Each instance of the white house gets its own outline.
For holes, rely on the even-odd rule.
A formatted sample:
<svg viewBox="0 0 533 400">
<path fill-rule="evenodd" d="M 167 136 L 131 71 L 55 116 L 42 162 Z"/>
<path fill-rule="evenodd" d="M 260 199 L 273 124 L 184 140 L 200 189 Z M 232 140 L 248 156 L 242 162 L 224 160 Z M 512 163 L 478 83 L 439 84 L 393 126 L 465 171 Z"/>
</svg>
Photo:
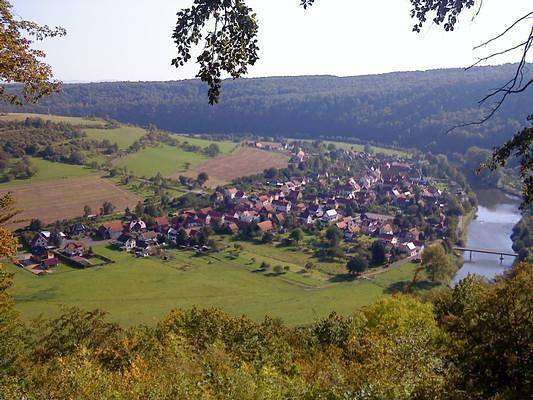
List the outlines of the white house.
<svg viewBox="0 0 533 400">
<path fill-rule="evenodd" d="M 167 232 L 167 240 L 172 241 L 170 242 L 175 242 L 177 238 L 178 232 L 177 230 L 171 227 Z"/>
<path fill-rule="evenodd" d="M 330 222 L 337 221 L 339 217 L 339 216 L 336 210 L 334 209 L 330 209 L 326 211 L 323 217 L 323 218 L 326 222 Z"/>
</svg>

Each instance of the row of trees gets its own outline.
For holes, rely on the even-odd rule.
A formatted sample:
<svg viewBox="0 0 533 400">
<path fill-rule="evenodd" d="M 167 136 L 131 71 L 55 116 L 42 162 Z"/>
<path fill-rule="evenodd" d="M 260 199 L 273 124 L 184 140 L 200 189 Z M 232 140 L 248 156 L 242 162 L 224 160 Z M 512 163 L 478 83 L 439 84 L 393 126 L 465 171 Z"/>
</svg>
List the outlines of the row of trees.
<svg viewBox="0 0 533 400">
<path fill-rule="evenodd" d="M 527 399 L 533 391 L 532 358 L 533 324 L 532 320 L 533 264 L 520 264 L 511 273 L 491 284 L 470 276 L 452 289 L 448 288 L 436 293 L 430 301 L 405 295 L 382 299 L 348 316 L 334 313 L 305 327 L 293 328 L 267 316 L 260 323 L 245 317 L 234 317 L 218 310 L 176 310 L 152 327 L 133 327 L 126 330 L 107 320 L 103 310 L 84 311 L 73 308 L 65 309 L 59 317 L 24 322 L 20 320 L 8 291 L 13 277 L 0 269 L 0 327 L 3 335 L 0 344 L 0 392 L 4 398 L 165 399 L 312 399 L 316 398 L 339 399 L 401 400 L 420 399 L 445 400 Z M 2 246 L 3 255 L 8 254 L 9 247 Z"/>
</svg>

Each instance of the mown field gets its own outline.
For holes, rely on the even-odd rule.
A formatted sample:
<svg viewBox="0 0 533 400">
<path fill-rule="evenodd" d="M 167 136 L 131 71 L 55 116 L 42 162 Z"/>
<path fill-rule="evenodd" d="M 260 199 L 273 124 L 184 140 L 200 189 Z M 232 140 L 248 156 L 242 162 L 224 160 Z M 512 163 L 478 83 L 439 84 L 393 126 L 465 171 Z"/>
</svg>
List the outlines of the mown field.
<svg viewBox="0 0 533 400">
<path fill-rule="evenodd" d="M 53 115 L 44 114 L 24 113 L 7 113 L 5 114 L 0 114 L 0 120 L 11 120 L 22 121 L 28 118 L 40 118 L 44 120 L 48 120 L 54 122 L 64 122 L 79 126 L 102 126 L 107 123 L 103 119 L 95 118 L 89 118 L 73 117 Z"/>
<path fill-rule="evenodd" d="M 385 154 L 385 155 L 405 157 L 410 158 L 410 153 L 405 150 L 376 146 L 372 145 L 370 147 L 374 153 Z M 338 148 L 349 150 L 352 150 L 358 152 L 363 152 L 365 146 L 361 144 L 333 141 L 323 141 L 326 145 L 330 144 L 334 144 Z"/>
<path fill-rule="evenodd" d="M 260 150 L 248 147 L 244 147 L 234 151 L 231 155 L 224 156 L 220 156 L 200 164 L 194 166 L 188 171 L 186 175 L 193 177 L 197 176 L 200 172 L 206 172 L 210 178 L 208 185 L 213 186 L 228 183 L 239 177 L 258 174 L 271 167 L 279 168 L 283 168 L 287 167 L 290 156 L 283 153 Z"/>
<path fill-rule="evenodd" d="M 45 223 L 51 223 L 59 219 L 73 218 L 82 215 L 84 206 L 89 205 L 96 214 L 104 201 L 111 201 L 118 211 L 124 210 L 126 206 L 133 207 L 141 198 L 134 194 L 121 189 L 114 185 L 110 180 L 94 176 L 76 178 L 47 180 L 9 186 L 0 186 L 0 195 L 12 192 L 16 200 L 16 206 L 23 212 L 16 218 L 23 219 L 29 219 L 36 218 L 40 219 Z M 19 223 L 11 226 L 16 229 L 28 223 Z"/>
<path fill-rule="evenodd" d="M 186 151 L 179 147 L 170 146 L 165 144 L 162 144 L 156 147 L 151 147 L 143 149 L 137 152 L 115 160 L 114 165 L 121 167 L 126 167 L 136 175 L 139 176 L 150 177 L 160 173 L 164 176 L 177 178 L 180 175 L 184 174 L 192 167 L 208 163 L 215 159 L 197 152 Z M 195 138 L 185 136 L 177 135 L 177 139 L 182 143 L 186 143 L 204 148 L 214 143 L 219 146 L 221 153 L 220 157 L 231 157 L 230 155 L 238 145 L 234 143 L 225 141 L 211 141 Z M 198 173 L 193 167 L 191 176 L 196 177 Z"/>
<path fill-rule="evenodd" d="M 217 144 L 219 147 L 222 155 L 227 155 L 234 151 L 239 145 L 239 143 L 232 142 L 228 141 L 215 141 L 207 140 L 189 136 L 177 135 L 177 139 L 181 142 L 202 147 L 206 147 L 213 143 Z"/>
<path fill-rule="evenodd" d="M 121 167 L 126 167 L 137 176 L 151 177 L 159 173 L 165 176 L 171 176 L 178 175 L 186 170 L 187 165 L 195 165 L 209 160 L 209 157 L 195 152 L 186 152 L 180 148 L 167 145 L 162 145 L 158 147 L 150 147 L 146 148 L 122 158 L 115 160 L 114 165 Z"/>
<path fill-rule="evenodd" d="M 100 173 L 84 166 L 57 163 L 34 157 L 30 157 L 31 163 L 37 167 L 38 171 L 35 175 L 28 179 L 15 180 L 9 181 L 11 182 L 0 183 L 0 190 L 5 190 L 22 185 L 26 185 L 34 183 L 83 177 L 99 175 Z"/>
<path fill-rule="evenodd" d="M 120 126 L 119 128 L 111 129 L 85 129 L 84 131 L 88 138 L 96 140 L 102 140 L 107 139 L 112 143 L 116 143 L 120 149 L 126 149 L 136 141 L 146 134 L 146 131 L 142 128 L 130 126 Z"/>
<path fill-rule="evenodd" d="M 308 285 L 316 278 L 307 278 L 308 282 L 300 282 L 289 275 L 296 275 L 297 260 L 291 260 L 293 267 L 289 274 L 280 276 L 254 272 L 260 263 L 261 255 L 257 254 L 255 262 L 250 263 L 251 253 L 235 259 L 226 252 L 218 253 L 212 256 L 196 257 L 190 252 L 171 250 L 172 260 L 165 262 L 155 258 L 140 259 L 104 246 L 94 246 L 95 251 L 115 260 L 115 264 L 84 270 L 76 270 L 64 265 L 54 274 L 39 277 L 13 266 L 8 267 L 15 275 L 15 284 L 12 290 L 17 306 L 24 318 L 32 318 L 41 314 L 49 316 L 57 314 L 62 306 L 76 306 L 86 309 L 100 308 L 109 312 L 111 319 L 125 326 L 137 324 L 153 324 L 174 308 L 209 307 L 219 307 L 234 315 L 245 314 L 258 321 L 267 315 L 281 318 L 290 325 L 306 324 L 335 310 L 340 313 L 347 314 L 362 306 L 370 303 L 383 295 L 390 295 L 399 282 L 411 280 L 415 266 L 407 264 L 377 276 L 373 280 L 333 283 L 325 282 L 321 285 Z"/>
</svg>

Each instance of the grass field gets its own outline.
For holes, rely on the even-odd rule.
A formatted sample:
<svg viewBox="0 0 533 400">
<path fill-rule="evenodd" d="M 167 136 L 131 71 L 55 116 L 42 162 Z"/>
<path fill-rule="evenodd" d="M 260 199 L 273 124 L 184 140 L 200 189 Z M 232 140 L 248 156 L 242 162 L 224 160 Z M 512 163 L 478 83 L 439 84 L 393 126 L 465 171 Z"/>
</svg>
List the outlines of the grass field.
<svg viewBox="0 0 533 400">
<path fill-rule="evenodd" d="M 89 205 L 97 213 L 104 201 L 111 201 L 119 210 L 123 210 L 126 206 L 134 206 L 141 198 L 117 187 L 111 181 L 95 176 L 82 177 L 65 179 L 48 180 L 6 187 L 0 187 L 0 195 L 10 190 L 15 196 L 17 208 L 24 211 L 17 217 L 26 219 L 37 218 L 46 223 L 51 223 L 59 219 L 66 219 L 81 216 L 85 205 Z M 11 226 L 15 228 L 23 226 L 28 223 L 21 223 Z"/>
<path fill-rule="evenodd" d="M 405 150 L 399 149 L 389 148 L 371 145 L 370 146 L 374 153 L 378 153 L 388 155 L 396 155 L 402 157 L 410 158 L 411 156 L 409 152 Z M 323 143 L 327 144 L 334 144 L 338 148 L 348 150 L 352 150 L 358 152 L 363 152 L 365 146 L 362 144 L 350 143 L 346 142 L 332 141 L 324 140 Z M 306 141 L 311 141 L 310 139 Z"/>
<path fill-rule="evenodd" d="M 371 147 L 374 153 L 378 153 L 388 155 L 396 155 L 402 157 L 410 157 L 410 153 L 404 150 L 390 148 L 382 147 L 371 145 Z M 360 152 L 364 151 L 364 145 L 351 143 L 332 141 L 324 141 L 325 144 L 334 144 L 338 148 L 349 150 L 352 149 L 355 151 Z"/>
<path fill-rule="evenodd" d="M 85 166 L 57 163 L 34 157 L 30 157 L 31 163 L 38 168 L 38 173 L 29 179 L 15 180 L 0 184 L 0 190 L 5 190 L 13 187 L 46 181 L 63 179 L 76 178 L 87 176 L 96 175 L 99 173 Z"/>
<path fill-rule="evenodd" d="M 113 129 L 85 129 L 84 131 L 89 139 L 100 140 L 108 139 L 112 143 L 116 143 L 120 149 L 126 149 L 136 141 L 145 135 L 146 131 L 142 128 L 127 126 L 123 126 Z"/>
<path fill-rule="evenodd" d="M 177 147 L 162 145 L 158 147 L 151 147 L 143 149 L 136 153 L 131 154 L 123 158 L 115 160 L 114 165 L 122 167 L 126 166 L 131 171 L 138 176 L 152 177 L 159 172 L 165 176 L 172 176 L 177 175 L 185 171 L 186 163 L 190 163 L 190 165 L 195 165 L 209 160 L 209 157 L 193 152 L 187 152 Z"/>
<path fill-rule="evenodd" d="M 69 123 L 74 125 L 89 126 L 95 126 L 97 125 L 102 126 L 106 124 L 106 121 L 97 118 L 93 119 L 84 118 L 78 117 L 58 116 L 54 115 L 38 114 L 30 113 L 7 113 L 3 115 L 0 113 L 0 120 L 17 120 L 19 121 L 24 120 L 27 118 L 40 118 L 44 120 L 49 120 L 53 122 L 64 122 Z"/>
<path fill-rule="evenodd" d="M 229 154 L 235 150 L 240 144 L 228 141 L 214 141 L 206 140 L 187 136 L 177 135 L 177 139 L 184 143 L 187 142 L 192 145 L 200 146 L 202 147 L 206 147 L 214 143 L 218 145 L 222 154 Z"/>
<path fill-rule="evenodd" d="M 408 264 L 376 277 L 375 281 L 361 281 L 330 284 L 322 288 L 313 287 L 286 279 L 286 275 L 272 276 L 251 272 L 260 264 L 249 265 L 247 258 L 229 259 L 225 253 L 218 253 L 213 256 L 196 257 L 190 252 L 171 251 L 175 258 L 171 261 L 164 262 L 154 258 L 141 259 L 101 246 L 94 246 L 95 251 L 116 261 L 108 266 L 84 270 L 75 270 L 63 265 L 54 274 L 38 277 L 11 265 L 7 268 L 15 274 L 15 284 L 12 290 L 17 306 L 24 318 L 31 318 L 41 314 L 48 316 L 56 315 L 62 306 L 78 306 L 85 309 L 101 308 L 109 312 L 111 319 L 127 326 L 143 323 L 152 324 L 159 320 L 173 308 L 208 307 L 218 307 L 234 315 L 245 314 L 257 320 L 267 315 L 279 317 L 291 325 L 307 324 L 334 311 L 346 314 L 391 292 L 389 288 L 397 282 L 411 280 L 415 265 Z"/>
<path fill-rule="evenodd" d="M 234 151 L 231 155 L 217 157 L 206 162 L 195 166 L 188 171 L 187 175 L 193 177 L 197 176 L 200 172 L 206 172 L 210 178 L 208 185 L 213 186 L 228 183 L 239 177 L 261 173 L 266 169 L 271 167 L 280 168 L 287 167 L 289 159 L 288 155 L 276 152 L 271 152 L 245 147 Z"/>
</svg>

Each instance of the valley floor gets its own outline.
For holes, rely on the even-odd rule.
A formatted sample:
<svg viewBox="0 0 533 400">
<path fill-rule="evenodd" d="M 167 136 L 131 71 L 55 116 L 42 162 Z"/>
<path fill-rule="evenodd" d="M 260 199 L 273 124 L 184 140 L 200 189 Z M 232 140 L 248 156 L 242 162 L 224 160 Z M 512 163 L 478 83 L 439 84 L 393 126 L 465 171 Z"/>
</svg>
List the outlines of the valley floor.
<svg viewBox="0 0 533 400">
<path fill-rule="evenodd" d="M 35 276 L 15 266 L 9 266 L 9 270 L 16 274 L 14 287 L 12 291 L 17 306 L 24 318 L 33 318 L 41 314 L 48 316 L 59 314 L 62 306 L 75 306 L 85 309 L 103 308 L 110 313 L 110 318 L 124 326 L 139 324 L 153 324 L 174 308 L 217 307 L 235 315 L 244 314 L 259 321 L 266 315 L 280 318 L 290 325 L 307 324 L 334 311 L 343 314 L 348 314 L 384 295 L 390 295 L 405 282 L 411 281 L 416 268 L 415 264 L 407 263 L 365 280 L 354 280 L 330 279 L 319 270 L 304 272 L 302 263 L 307 257 L 300 252 L 289 249 L 278 249 L 267 256 L 263 253 L 265 246 L 245 244 L 237 258 L 231 249 L 208 256 L 200 257 L 189 251 L 168 250 L 170 261 L 163 261 L 157 258 L 136 258 L 129 254 L 111 249 L 103 245 L 93 247 L 94 251 L 112 259 L 115 263 L 106 266 L 83 270 L 77 270 L 62 264 L 55 273 L 45 276 Z M 257 271 L 262 261 L 277 262 L 281 265 L 290 267 L 289 272 L 279 275 Z"/>
</svg>

